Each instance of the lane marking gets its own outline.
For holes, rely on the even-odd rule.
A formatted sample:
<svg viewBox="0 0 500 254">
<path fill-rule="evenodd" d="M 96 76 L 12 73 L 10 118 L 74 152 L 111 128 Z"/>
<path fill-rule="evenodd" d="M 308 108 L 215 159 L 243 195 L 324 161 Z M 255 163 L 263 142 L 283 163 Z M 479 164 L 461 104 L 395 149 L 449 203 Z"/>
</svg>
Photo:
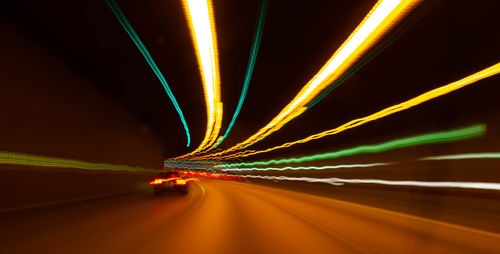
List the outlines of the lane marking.
<svg viewBox="0 0 500 254">
<path fill-rule="evenodd" d="M 205 189 L 200 183 L 196 182 L 196 183 L 200 188 L 202 192 L 202 197 L 204 198 L 206 194 L 206 190 Z"/>
</svg>

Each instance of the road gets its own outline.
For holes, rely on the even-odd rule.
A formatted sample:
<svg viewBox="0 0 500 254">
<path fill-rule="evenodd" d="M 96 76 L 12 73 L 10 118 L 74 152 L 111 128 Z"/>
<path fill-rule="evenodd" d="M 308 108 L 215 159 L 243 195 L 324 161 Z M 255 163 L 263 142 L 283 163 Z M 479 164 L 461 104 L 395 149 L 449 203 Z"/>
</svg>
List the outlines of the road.
<svg viewBox="0 0 500 254">
<path fill-rule="evenodd" d="M 150 192 L 146 192 L 66 206 L 42 209 L 3 216 L 0 221 L 0 253 L 494 253 L 500 249 L 500 235 L 465 227 L 324 197 L 254 184 L 229 181 L 204 181 L 193 185 L 188 195 L 169 194 L 157 197 L 152 196 Z"/>
</svg>

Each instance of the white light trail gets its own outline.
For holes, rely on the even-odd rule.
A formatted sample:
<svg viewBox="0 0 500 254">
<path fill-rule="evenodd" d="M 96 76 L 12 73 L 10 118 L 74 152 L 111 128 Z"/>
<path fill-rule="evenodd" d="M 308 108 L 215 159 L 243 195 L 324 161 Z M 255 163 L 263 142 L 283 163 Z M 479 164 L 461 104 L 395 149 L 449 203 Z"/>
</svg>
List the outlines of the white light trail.
<svg viewBox="0 0 500 254">
<path fill-rule="evenodd" d="M 500 159 L 500 152 L 496 153 L 476 153 L 462 154 L 448 155 L 434 156 L 424 157 L 418 160 L 450 160 L 471 159 Z"/>
<path fill-rule="evenodd" d="M 352 168 L 361 168 L 381 166 L 385 166 L 393 164 L 394 163 L 370 163 L 368 164 L 347 164 L 343 165 L 321 166 L 314 166 L 294 167 L 268 168 L 255 168 L 257 167 L 251 168 L 220 168 L 220 167 L 224 167 L 224 165 L 217 165 L 214 167 L 219 167 L 220 169 L 224 171 L 266 171 L 275 170 L 279 171 L 290 170 L 324 170 L 329 169 Z"/>
<path fill-rule="evenodd" d="M 420 187 L 443 188 L 456 188 L 471 189 L 494 190 L 500 190 L 500 183 L 478 182 L 468 182 L 432 181 L 405 181 L 373 179 L 353 179 L 331 178 L 320 178 L 298 177 L 276 176 L 269 176 L 247 175 L 239 175 L 240 177 L 272 180 L 276 180 L 299 181 L 310 182 L 325 183 L 333 185 L 343 185 L 344 183 L 355 184 L 374 184 L 398 186 L 411 186 Z"/>
</svg>

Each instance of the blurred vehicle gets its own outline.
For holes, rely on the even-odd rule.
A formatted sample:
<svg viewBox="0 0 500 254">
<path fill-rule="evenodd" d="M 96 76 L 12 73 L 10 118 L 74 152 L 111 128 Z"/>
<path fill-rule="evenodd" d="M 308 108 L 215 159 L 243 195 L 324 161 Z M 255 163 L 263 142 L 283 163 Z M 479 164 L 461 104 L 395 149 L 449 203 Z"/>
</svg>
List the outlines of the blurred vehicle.
<svg viewBox="0 0 500 254">
<path fill-rule="evenodd" d="M 153 186 L 153 193 L 156 195 L 169 191 L 173 191 L 185 194 L 188 192 L 188 183 L 192 181 L 200 181 L 196 178 L 188 178 L 183 174 L 177 171 L 165 171 L 157 175 L 159 176 L 152 181 L 148 183 Z"/>
</svg>

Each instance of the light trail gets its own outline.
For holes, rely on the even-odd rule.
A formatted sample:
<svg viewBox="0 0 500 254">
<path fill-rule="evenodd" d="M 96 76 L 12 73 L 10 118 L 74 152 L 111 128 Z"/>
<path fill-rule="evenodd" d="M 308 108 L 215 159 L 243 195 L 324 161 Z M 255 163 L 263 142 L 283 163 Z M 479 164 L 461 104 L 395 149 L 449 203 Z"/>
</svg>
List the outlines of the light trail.
<svg viewBox="0 0 500 254">
<path fill-rule="evenodd" d="M 500 152 L 494 152 L 492 153 L 479 153 L 459 154 L 451 155 L 431 156 L 422 158 L 419 160 L 452 160 L 473 159 L 500 159 Z"/>
<path fill-rule="evenodd" d="M 191 146 L 190 145 L 190 136 L 189 129 L 185 120 L 183 113 L 178 104 L 166 80 L 154 61 L 146 48 L 135 31 L 130 24 L 116 2 L 113 0 L 105 0 L 110 8 L 124 29 L 142 54 L 145 59 L 163 86 L 167 94 L 171 100 L 179 116 L 185 130 L 187 138 L 187 147 Z"/>
<path fill-rule="evenodd" d="M 402 22 L 389 34 L 377 45 L 373 48 L 346 72 L 338 79 L 334 81 L 319 95 L 312 101 L 305 106 L 309 109 L 318 103 L 324 98 L 332 91 L 346 81 L 372 60 L 385 50 L 392 44 L 396 41 L 404 34 L 422 18 L 432 8 L 425 8 L 425 12 L 421 12 L 417 15 L 411 16 L 407 18 Z"/>
<path fill-rule="evenodd" d="M 45 167 L 68 168 L 74 169 L 95 170 L 118 171 L 145 172 L 159 172 L 155 169 L 148 169 L 140 167 L 133 167 L 125 165 L 118 165 L 103 163 L 94 163 L 75 160 L 43 156 L 9 152 L 0 152 L 0 165 L 11 165 L 26 166 Z"/>
<path fill-rule="evenodd" d="M 220 82 L 217 43 L 214 18 L 213 13 L 212 0 L 182 0 L 186 18 L 190 27 L 191 35 L 193 41 L 204 89 L 207 114 L 207 124 L 204 138 L 198 148 L 189 154 L 192 154 L 210 148 L 216 145 L 217 138 L 221 127 L 223 110 L 220 95 Z"/>
<path fill-rule="evenodd" d="M 343 165 L 321 166 L 312 166 L 296 167 L 292 167 L 270 168 L 218 168 L 224 171 L 273 171 L 296 170 L 325 170 L 330 169 L 353 168 L 365 168 L 369 167 L 386 166 L 394 164 L 395 163 L 370 163 L 366 164 L 347 164 Z"/>
<path fill-rule="evenodd" d="M 233 163 L 224 165 L 227 167 L 232 167 L 264 165 L 277 164 L 297 163 L 320 160 L 337 158 L 367 153 L 376 153 L 401 148 L 421 145 L 447 142 L 461 140 L 480 136 L 484 134 L 486 130 L 486 126 L 481 124 L 468 127 L 457 129 L 430 133 L 397 139 L 373 145 L 364 145 L 328 153 L 318 154 L 296 158 L 291 158 L 275 160 L 261 161 L 242 163 Z"/>
<path fill-rule="evenodd" d="M 305 143 L 310 141 L 337 134 L 349 129 L 360 126 L 367 123 L 419 105 L 425 102 L 454 91 L 475 83 L 476 82 L 500 73 L 500 63 L 499 63 L 459 80 L 432 90 L 406 101 L 389 107 L 370 115 L 350 121 L 338 127 L 298 140 L 263 150 L 251 150 L 231 155 L 221 156 L 221 153 L 200 157 L 197 159 L 210 159 L 214 157 L 218 159 L 228 159 L 238 157 L 245 157 L 258 154 L 265 153 L 276 150 L 290 147 L 297 144 Z"/>
<path fill-rule="evenodd" d="M 224 171 L 275 171 L 298 170 L 326 170 L 331 169 L 354 168 L 362 168 L 394 165 L 401 162 L 382 162 L 376 163 L 354 164 L 331 165 L 325 166 L 312 166 L 290 167 L 291 166 L 275 168 L 277 167 L 268 167 L 259 168 L 257 167 L 250 168 L 230 167 L 228 163 L 224 164 L 217 162 L 208 162 L 204 161 L 200 163 L 207 163 L 220 164 L 212 166 L 195 165 L 194 166 L 192 161 L 184 161 L 186 162 L 174 163 L 164 163 L 164 167 L 178 167 L 211 170 L 218 169 Z M 471 153 L 465 154 L 443 155 L 423 157 L 416 161 L 433 160 L 451 160 L 474 159 L 500 159 L 500 153 L 493 152 L 489 153 Z"/>
<path fill-rule="evenodd" d="M 248 88 L 251 78 L 255 64 L 262 36 L 265 18 L 266 13 L 267 9 L 267 0 L 262 0 L 259 12 L 258 23 L 255 30 L 253 44 L 252 44 L 250 57 L 247 68 L 244 80 L 242 91 L 239 99 L 238 104 L 236 109 L 225 133 L 217 144 L 214 148 L 221 144 L 227 136 L 231 130 L 242 107 Z"/>
<path fill-rule="evenodd" d="M 229 163 L 224 164 L 217 162 L 202 161 L 197 163 L 204 163 L 219 164 L 217 165 L 209 166 L 197 165 L 193 165 L 194 161 L 183 161 L 185 162 L 171 163 L 164 162 L 164 167 L 180 167 L 212 170 L 217 169 L 225 171 L 274 171 L 297 170 L 322 170 L 346 168 L 361 168 L 393 165 L 400 162 L 384 162 L 378 163 L 356 164 L 333 165 L 325 166 L 312 166 L 290 167 L 291 166 L 275 168 L 269 167 L 259 168 L 255 167 L 251 168 L 229 167 Z M 423 157 L 416 161 L 435 160 L 452 160 L 475 159 L 500 159 L 500 152 L 492 152 L 488 153 L 471 153 L 465 154 L 443 155 Z"/>
<path fill-rule="evenodd" d="M 331 178 L 320 178 L 298 177 L 276 176 L 243 175 L 237 175 L 241 177 L 283 181 L 281 180 L 292 181 L 300 181 L 316 183 L 324 183 L 334 185 L 342 185 L 346 183 L 351 184 L 377 184 L 381 185 L 404 186 L 420 187 L 443 188 L 455 188 L 472 189 L 493 190 L 500 191 L 500 183 L 478 182 L 460 182 L 438 181 L 401 181 L 393 180 L 371 179 L 353 179 Z"/>
<path fill-rule="evenodd" d="M 375 44 L 412 9 L 421 1 L 419 0 L 379 0 L 363 20 L 348 38 L 332 56 L 313 78 L 309 81 L 289 104 L 270 122 L 256 133 L 244 141 L 222 152 L 216 153 L 215 155 L 225 154 L 245 148 L 261 140 L 272 133 L 278 130 L 288 122 L 301 114 L 307 109 L 306 105 L 319 95 L 335 80 L 339 78 L 367 51 Z"/>
</svg>

